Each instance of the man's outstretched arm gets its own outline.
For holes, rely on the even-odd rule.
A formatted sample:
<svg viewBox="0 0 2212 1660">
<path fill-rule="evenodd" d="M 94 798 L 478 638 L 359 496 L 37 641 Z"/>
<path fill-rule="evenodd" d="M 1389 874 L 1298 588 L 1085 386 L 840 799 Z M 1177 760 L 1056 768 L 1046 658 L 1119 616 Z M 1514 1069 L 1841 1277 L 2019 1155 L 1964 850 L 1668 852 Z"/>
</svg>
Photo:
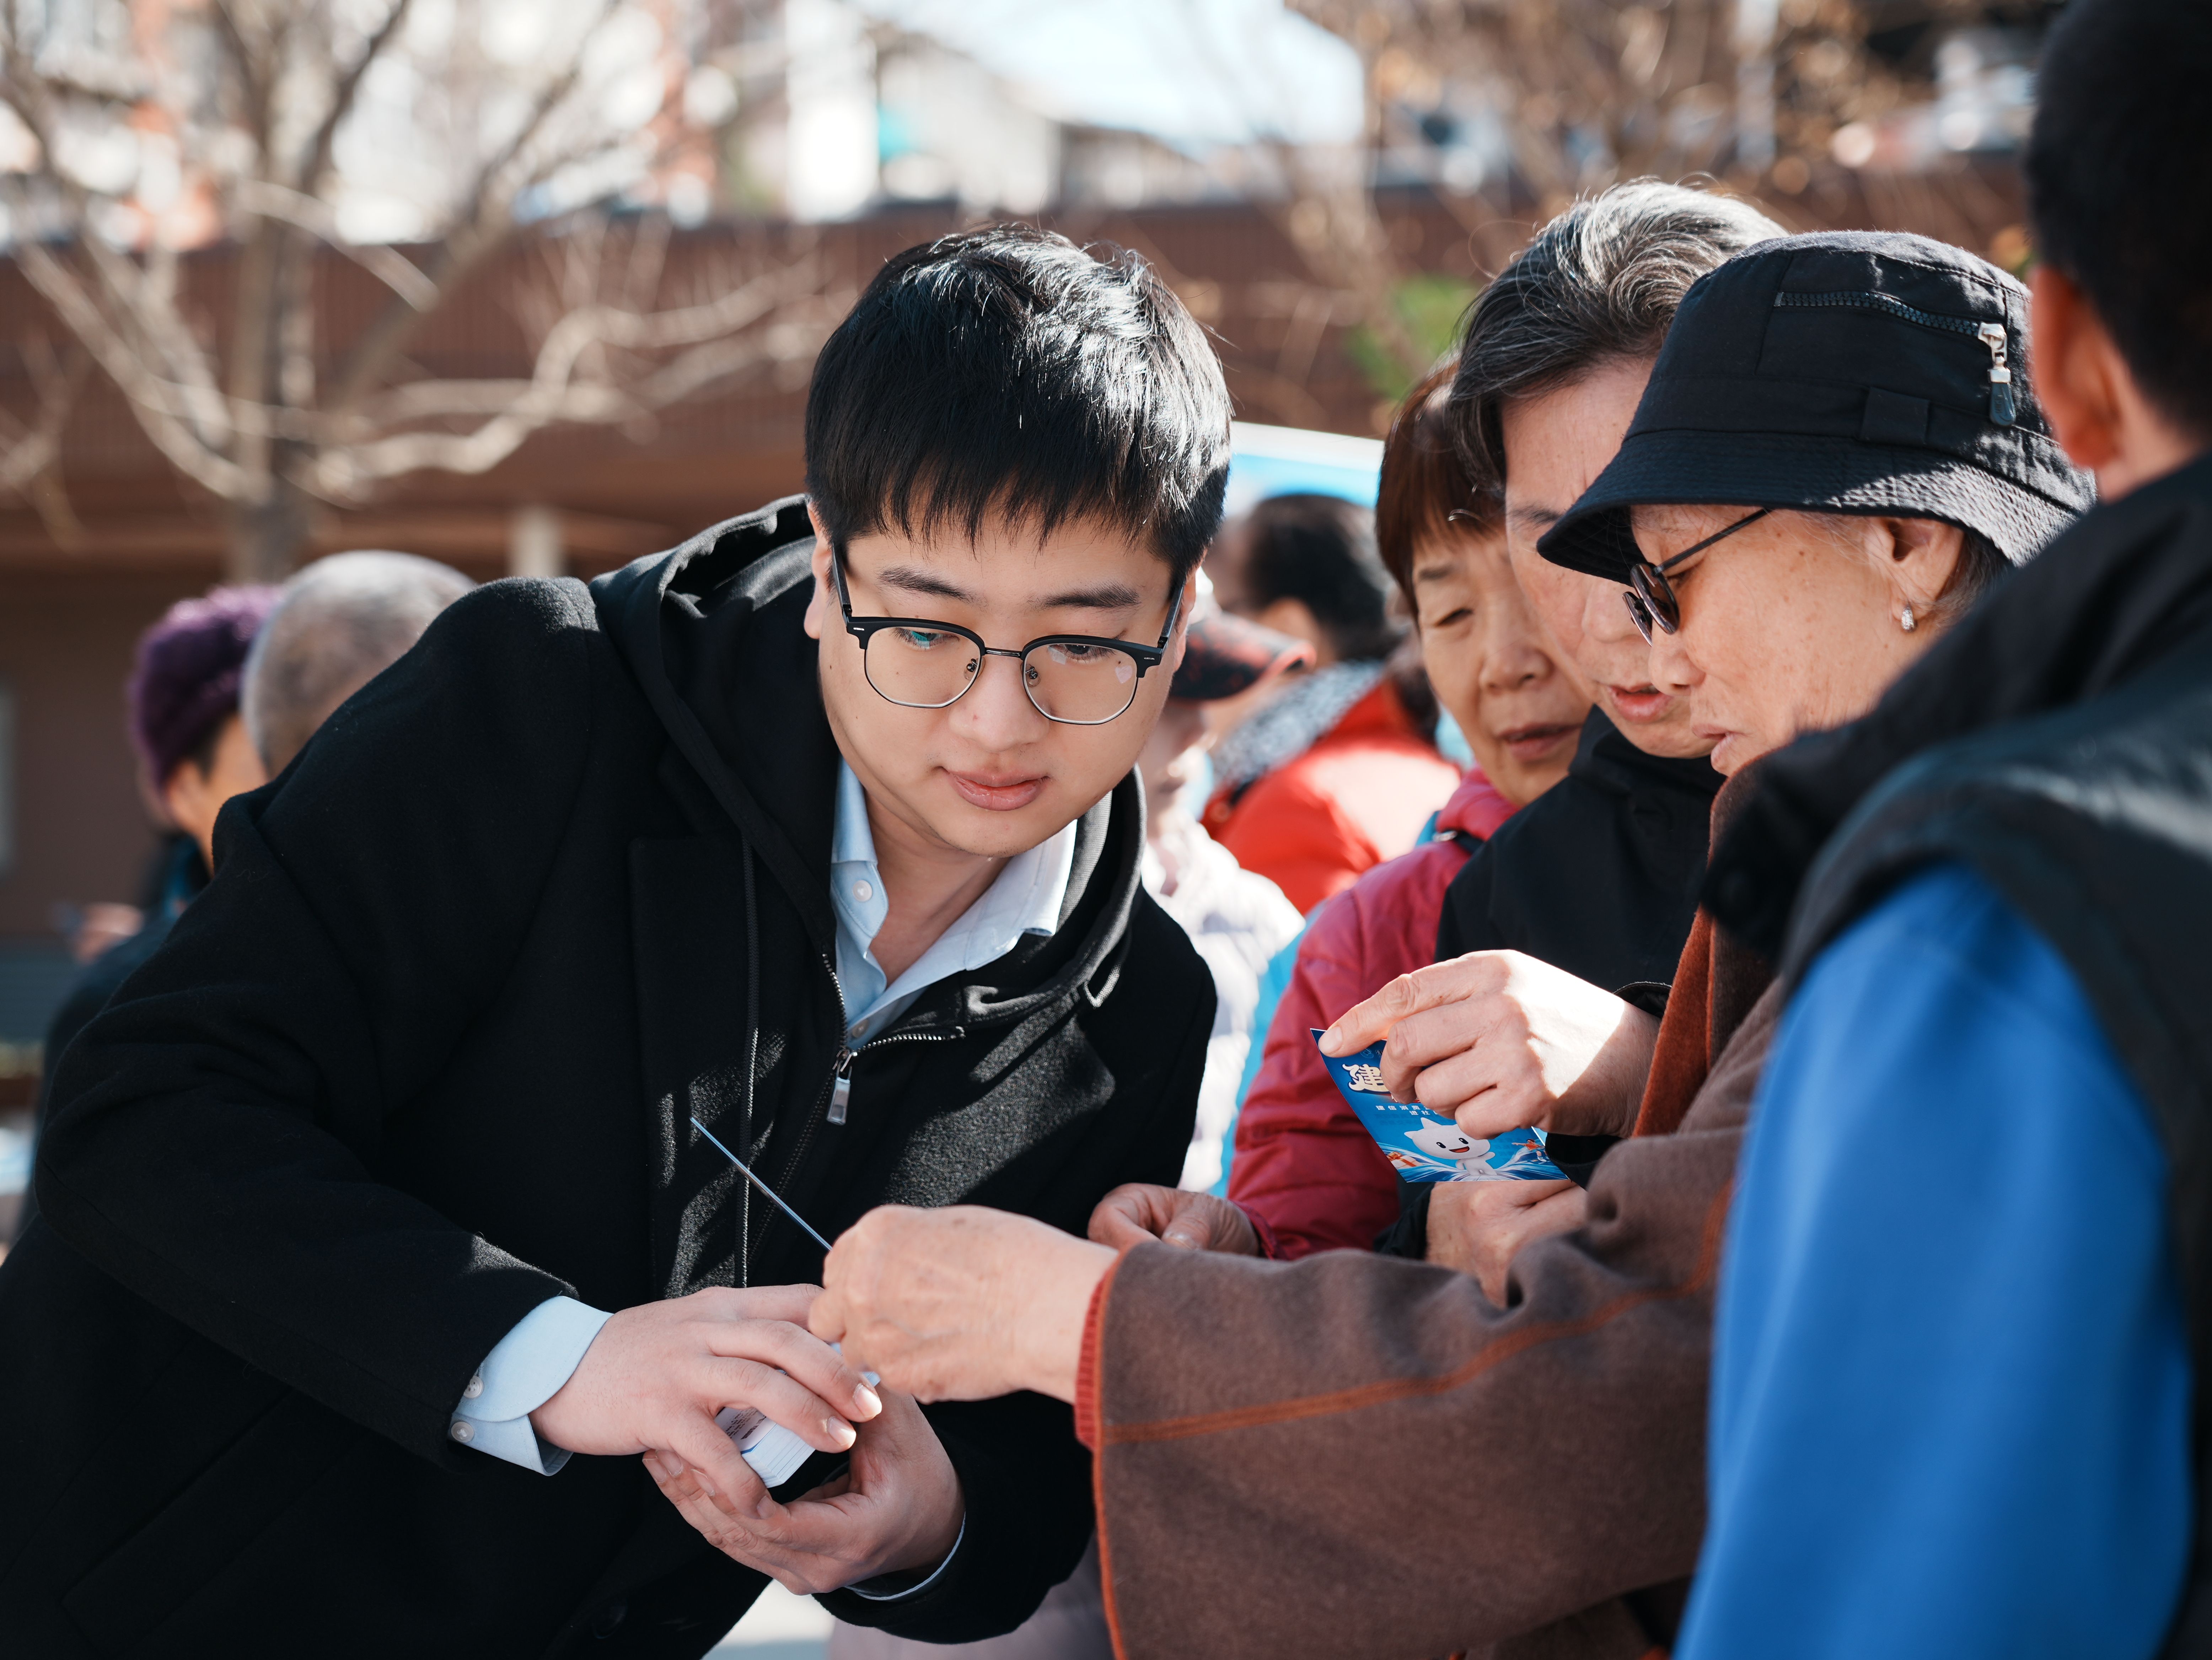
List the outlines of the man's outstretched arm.
<svg viewBox="0 0 2212 1660">
<path fill-rule="evenodd" d="M 343 1415 L 435 1459 L 474 1459 L 469 1393 L 510 1334 L 577 1287 L 459 1223 L 436 1205 L 377 1178 L 393 1121 L 432 1085 L 507 980 L 533 925 L 592 757 L 596 676 L 620 672 L 592 646 L 590 610 L 580 590 L 538 585 L 480 590 L 447 611 L 415 651 L 339 713 L 278 785 L 232 804 L 218 829 L 219 876 L 89 1027 L 60 1069 L 39 1180 L 48 1222 L 84 1257 L 173 1318 Z M 734 1489 L 752 1477 L 710 1420 L 719 1396 L 761 1391 L 778 1366 L 799 1380 L 793 1427 L 824 1449 L 851 1444 L 844 1417 L 868 1416 L 857 1378 L 803 1331 L 804 1295 L 789 1311 L 662 1304 L 623 1312 L 587 1338 L 574 1382 L 614 1361 L 657 1356 L 658 1394 L 601 1390 L 596 1413 L 558 1412 L 545 1429 L 556 1447 L 631 1451 L 679 1440 Z"/>
</svg>

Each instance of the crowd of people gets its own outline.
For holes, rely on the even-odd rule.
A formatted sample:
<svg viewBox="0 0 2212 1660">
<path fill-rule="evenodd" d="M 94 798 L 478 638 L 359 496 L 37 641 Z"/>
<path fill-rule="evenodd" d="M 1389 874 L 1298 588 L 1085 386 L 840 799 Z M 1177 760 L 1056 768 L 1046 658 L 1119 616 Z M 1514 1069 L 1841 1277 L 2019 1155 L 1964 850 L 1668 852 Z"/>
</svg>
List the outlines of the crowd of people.
<svg viewBox="0 0 2212 1660">
<path fill-rule="evenodd" d="M 1581 199 L 1534 233 L 1391 424 L 1375 506 L 1292 494 L 1223 523 L 1230 403 L 1206 335 L 1147 266 L 1018 226 L 953 235 L 894 257 L 823 348 L 806 411 L 807 489 L 593 582 L 470 584 L 427 560 L 360 553 L 179 606 L 146 637 L 131 694 L 133 737 L 177 849 L 144 929 L 94 962 L 52 1034 L 33 1219 L 0 1269 L 0 1628 L 33 1654 L 280 1652 L 308 1625 L 340 1653 L 703 1655 L 774 1577 L 836 1613 L 835 1660 L 1204 1656 L 1563 1657 L 2199 1654 L 2212 1644 L 2203 1467 L 2208 1055 L 2201 952 L 2212 886 L 2212 229 L 2185 211 L 2212 154 L 2190 94 L 2212 74 L 2212 15 L 2157 0 L 2075 0 L 2051 33 L 2026 174 L 2039 258 L 2027 285 L 1967 251 L 1902 233 L 1792 233 L 1717 189 L 1641 180 Z M 1542 1179 L 1412 1181 L 1338 1082 L 1345 1062 L 1379 1045 L 1368 1090 L 1437 1114 L 1472 1148 L 1534 1136 Z M 112 1431 L 160 1402 L 153 1446 Z"/>
</svg>

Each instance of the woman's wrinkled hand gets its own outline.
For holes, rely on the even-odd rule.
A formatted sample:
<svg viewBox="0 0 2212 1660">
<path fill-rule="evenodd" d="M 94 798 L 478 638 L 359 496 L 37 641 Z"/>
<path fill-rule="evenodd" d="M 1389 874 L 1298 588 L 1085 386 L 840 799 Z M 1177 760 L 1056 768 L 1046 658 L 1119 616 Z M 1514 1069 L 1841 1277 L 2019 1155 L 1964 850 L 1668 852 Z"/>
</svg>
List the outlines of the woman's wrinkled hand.
<svg viewBox="0 0 2212 1660">
<path fill-rule="evenodd" d="M 1102 1199 L 1088 1221 L 1090 1239 L 1119 1251 L 1156 1239 L 1182 1248 L 1255 1256 L 1262 1254 L 1258 1235 L 1243 1210 L 1233 1203 L 1211 1194 L 1188 1191 L 1151 1184 L 1132 1183 L 1115 1188 Z"/>
<path fill-rule="evenodd" d="M 1092 1293 L 1115 1259 L 1115 1251 L 1029 1219 L 973 1205 L 925 1210 L 890 1205 L 870 1212 L 838 1239 L 825 1264 L 824 1289 L 809 1312 L 808 1328 L 825 1342 L 839 1342 L 846 1364 L 878 1373 L 889 1386 L 927 1401 L 985 1399 L 1026 1389 L 1073 1402 L 1084 1326 Z"/>
<path fill-rule="evenodd" d="M 1586 1193 L 1570 1180 L 1439 1183 L 1431 1190 L 1427 1225 L 1427 1260 L 1474 1276 L 1493 1303 L 1504 1305 L 1508 1271 L 1519 1251 L 1533 1240 L 1580 1227 L 1587 1218 Z"/>
<path fill-rule="evenodd" d="M 1599 987 L 1520 952 L 1472 953 L 1401 976 L 1339 1018 L 1321 1039 L 1324 1053 L 1343 1057 L 1387 1036 L 1381 1069 L 1391 1095 L 1451 1115 L 1469 1136 L 1489 1139 L 1516 1127 L 1534 1125 L 1560 1134 L 1623 1136 L 1632 1128 L 1649 1074 L 1659 1024 L 1655 1018 Z"/>
</svg>

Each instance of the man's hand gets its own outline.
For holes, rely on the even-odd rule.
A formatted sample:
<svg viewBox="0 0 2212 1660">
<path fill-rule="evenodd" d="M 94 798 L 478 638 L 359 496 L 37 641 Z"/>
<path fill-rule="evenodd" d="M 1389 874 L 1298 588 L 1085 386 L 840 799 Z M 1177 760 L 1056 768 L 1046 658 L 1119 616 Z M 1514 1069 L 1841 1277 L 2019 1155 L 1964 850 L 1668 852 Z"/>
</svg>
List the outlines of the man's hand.
<svg viewBox="0 0 2212 1660">
<path fill-rule="evenodd" d="M 1382 1071 L 1393 1096 L 1451 1114 L 1469 1136 L 1488 1138 L 1526 1124 L 1567 1134 L 1626 1135 L 1632 1127 L 1650 1070 L 1658 1021 L 1608 992 L 1518 951 L 1472 953 L 1402 975 L 1340 1017 L 1322 1039 L 1323 1051 L 1334 1057 L 1353 1053 L 1387 1034 Z"/>
<path fill-rule="evenodd" d="M 1242 1208 L 1215 1196 L 1147 1184 L 1127 1184 L 1110 1191 L 1097 1206 L 1087 1226 L 1090 1239 L 1118 1251 L 1155 1239 L 1184 1248 L 1256 1256 L 1262 1254 L 1257 1233 Z"/>
<path fill-rule="evenodd" d="M 793 1286 L 744 1290 L 717 1288 L 618 1312 L 602 1327 L 565 1385 L 530 1415 L 538 1433 L 559 1447 L 587 1454 L 666 1453 L 690 1468 L 720 1494 L 745 1507 L 769 1504 L 765 1489 L 713 1418 L 728 1404 L 753 1406 L 822 1451 L 839 1451 L 855 1445 L 854 1423 L 875 1418 L 881 1402 L 858 1373 L 803 1324 L 817 1288 Z"/>
<path fill-rule="evenodd" d="M 951 1552 L 964 1514 L 961 1486 L 945 1450 L 911 1397 L 886 1390 L 881 1415 L 860 1427 L 848 1472 L 784 1507 L 769 1499 L 754 1506 L 712 1491 L 679 1457 L 650 1451 L 644 1460 L 657 1485 L 688 1521 L 726 1555 L 769 1574 L 793 1592 L 815 1595 L 904 1569 L 933 1569 Z"/>
<path fill-rule="evenodd" d="M 1439 1183 L 1432 1186 L 1427 1222 L 1427 1260 L 1473 1275 L 1492 1302 L 1504 1306 L 1508 1269 L 1522 1248 L 1534 1239 L 1579 1227 L 1586 1219 L 1586 1193 L 1570 1180 Z"/>
<path fill-rule="evenodd" d="M 841 1343 L 848 1362 L 879 1373 L 888 1384 L 926 1401 L 985 1399 L 1025 1389 L 1073 1402 L 1084 1325 L 1091 1294 L 1116 1258 L 1113 1251 L 1026 1218 L 972 1205 L 925 1210 L 889 1205 L 870 1212 L 838 1239 L 825 1264 L 825 1290 L 814 1304 L 808 1323 L 816 1337 Z"/>
</svg>

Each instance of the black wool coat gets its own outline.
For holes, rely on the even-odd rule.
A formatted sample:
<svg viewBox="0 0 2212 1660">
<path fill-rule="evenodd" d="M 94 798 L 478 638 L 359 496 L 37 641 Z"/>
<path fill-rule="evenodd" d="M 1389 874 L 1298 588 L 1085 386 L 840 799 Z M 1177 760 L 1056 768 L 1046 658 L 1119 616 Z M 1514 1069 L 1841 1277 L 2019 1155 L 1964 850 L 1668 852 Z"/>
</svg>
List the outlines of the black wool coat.
<svg viewBox="0 0 2212 1660">
<path fill-rule="evenodd" d="M 448 1421 L 473 1371 L 525 1312 L 555 1293 L 613 1310 L 715 1285 L 816 1280 L 822 1252 L 744 1189 L 689 1118 L 754 1146 L 763 1173 L 830 1237 L 875 1203 L 987 1203 L 1080 1233 L 1097 1199 L 1122 1181 L 1174 1182 L 1191 1127 L 1213 1002 L 1201 960 L 1137 881 L 1144 814 L 1133 776 L 1084 816 L 1060 930 L 930 990 L 884 1034 L 843 1057 L 828 863 L 837 762 L 801 617 L 810 585 L 804 504 L 783 502 L 599 581 L 495 583 L 449 609 L 412 653 L 346 705 L 281 779 L 225 809 L 216 881 L 64 1057 L 36 1178 L 43 1215 L 0 1273 L 0 1651 L 34 1657 L 253 1655 L 702 1655 L 751 1603 L 765 1580 L 708 1548 L 653 1490 L 637 1458 L 578 1457 L 550 1480 L 452 1442 Z M 825 1598 L 840 1616 L 938 1642 L 1010 1630 L 1076 1562 L 1091 1526 L 1088 1461 L 1060 1403 L 1017 1396 L 928 1411 L 963 1484 L 966 1542 L 939 1582 L 903 1602 Z M 842 1059 L 852 1083 L 843 1124 L 829 1123 L 830 1082 Z"/>
<path fill-rule="evenodd" d="M 1608 990 L 1671 983 L 1694 918 L 1709 845 L 1711 809 L 1723 780 L 1706 760 L 1650 756 L 1630 742 L 1600 710 L 1591 710 L 1566 779 L 1515 815 L 1474 852 L 1448 888 L 1439 924 L 1438 960 L 1479 950 L 1516 949 Z"/>
<path fill-rule="evenodd" d="M 1650 756 L 1630 742 L 1601 710 L 1590 710 L 1567 776 L 1477 846 L 1446 891 L 1438 928 L 1437 961 L 1481 950 L 1518 950 L 1660 1014 L 1693 923 L 1710 839 L 1711 808 L 1723 780 L 1706 760 Z M 1376 1242 L 1387 1254 L 1425 1257 L 1430 1186 L 1401 1183 L 1401 1216 Z M 1556 1136 L 1552 1154 L 1565 1172 L 1583 1184 L 1614 1137 Z"/>
</svg>

